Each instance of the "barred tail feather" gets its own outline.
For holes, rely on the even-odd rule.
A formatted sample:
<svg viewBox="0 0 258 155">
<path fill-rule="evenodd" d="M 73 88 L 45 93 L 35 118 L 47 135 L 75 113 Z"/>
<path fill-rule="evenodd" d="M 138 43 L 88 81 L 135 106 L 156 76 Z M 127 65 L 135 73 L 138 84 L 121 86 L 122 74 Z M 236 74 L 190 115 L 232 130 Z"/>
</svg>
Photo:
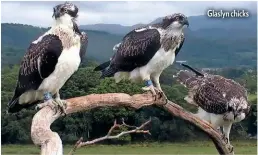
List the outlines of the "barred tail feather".
<svg viewBox="0 0 258 155">
<path fill-rule="evenodd" d="M 173 76 L 176 80 L 182 84 L 184 84 L 185 85 L 188 79 L 194 76 L 193 73 L 190 72 L 186 70 L 181 70 L 174 76 Z"/>
<path fill-rule="evenodd" d="M 14 113 L 18 112 L 24 108 L 24 106 L 20 104 L 19 103 L 19 97 L 18 98 L 14 98 L 8 103 L 7 112 L 8 113 Z"/>
<path fill-rule="evenodd" d="M 197 76 L 204 76 L 202 73 L 193 68 L 188 65 L 181 63 L 180 62 L 181 65 L 189 69 L 194 72 Z"/>
<path fill-rule="evenodd" d="M 114 74 L 118 71 L 116 69 L 112 68 L 108 68 L 104 70 L 103 69 L 102 74 L 100 78 L 110 77 L 114 76 Z"/>
<path fill-rule="evenodd" d="M 95 68 L 94 71 L 100 71 L 105 69 L 109 66 L 111 61 L 110 60 L 108 61 L 103 63 Z"/>
<path fill-rule="evenodd" d="M 192 71 L 184 70 L 180 70 L 174 78 L 186 87 L 189 87 L 187 88 L 193 87 L 194 83 L 196 84 L 200 82 L 200 77 L 204 77 L 204 75 L 200 72 L 185 64 L 181 63 L 181 65 L 191 70 Z"/>
<path fill-rule="evenodd" d="M 26 103 L 20 104 L 19 101 L 19 97 L 15 98 L 13 98 L 8 104 L 7 109 L 7 113 L 16 113 L 22 110 L 22 109 L 26 109 L 31 107 L 39 102 L 38 100 L 31 103 Z"/>
</svg>

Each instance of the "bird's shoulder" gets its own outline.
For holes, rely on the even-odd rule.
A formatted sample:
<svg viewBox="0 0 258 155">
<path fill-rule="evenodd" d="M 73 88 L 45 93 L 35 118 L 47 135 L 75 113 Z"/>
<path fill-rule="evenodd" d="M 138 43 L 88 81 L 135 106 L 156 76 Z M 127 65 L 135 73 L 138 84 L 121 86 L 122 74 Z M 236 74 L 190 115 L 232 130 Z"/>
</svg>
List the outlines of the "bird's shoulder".
<svg viewBox="0 0 258 155">
<path fill-rule="evenodd" d="M 144 29 L 140 29 L 134 30 L 130 32 L 123 38 L 121 43 L 114 54 L 111 61 L 111 66 L 115 67 L 117 69 L 123 71 L 130 71 L 137 67 L 143 66 L 147 64 L 155 54 L 161 46 L 160 41 L 160 34 L 158 30 L 156 29 L 142 28 Z"/>
<path fill-rule="evenodd" d="M 47 35 L 41 36 L 37 40 L 31 43 L 26 51 L 25 55 L 23 60 L 26 60 L 35 57 L 37 57 L 48 52 L 53 52 L 62 50 L 62 43 L 60 39 L 57 35 L 53 34 L 45 34 Z"/>
<path fill-rule="evenodd" d="M 88 37 L 87 33 L 83 32 L 82 32 L 80 36 L 81 42 L 80 54 L 81 60 L 83 58 L 86 52 L 88 44 Z"/>
<path fill-rule="evenodd" d="M 61 40 L 59 38 L 57 35 L 49 34 L 45 35 L 40 37 L 36 42 L 32 42 L 29 46 L 21 62 L 20 69 L 20 74 L 30 74 L 28 73 L 32 71 L 32 68 L 38 69 L 38 65 L 39 61 L 46 61 L 47 58 L 48 60 L 50 56 L 55 56 L 55 58 L 59 57 L 63 49 Z"/>
<path fill-rule="evenodd" d="M 157 28 L 149 27 L 143 27 L 141 28 L 135 29 L 131 31 L 123 37 L 123 41 L 134 41 L 138 40 L 139 42 L 139 39 L 143 39 L 142 41 L 144 41 L 144 39 L 152 38 L 159 38 L 160 40 L 160 32 Z"/>
<path fill-rule="evenodd" d="M 134 30 L 128 33 L 123 39 L 117 51 L 118 54 L 126 56 L 143 55 L 151 50 L 153 50 L 154 51 L 149 53 L 151 53 L 156 52 L 160 46 L 160 34 L 158 30 L 156 29 L 143 28 L 141 29 Z"/>
<path fill-rule="evenodd" d="M 86 32 L 82 32 L 80 38 L 81 36 L 81 41 L 84 43 L 88 43 L 88 34 Z"/>
</svg>

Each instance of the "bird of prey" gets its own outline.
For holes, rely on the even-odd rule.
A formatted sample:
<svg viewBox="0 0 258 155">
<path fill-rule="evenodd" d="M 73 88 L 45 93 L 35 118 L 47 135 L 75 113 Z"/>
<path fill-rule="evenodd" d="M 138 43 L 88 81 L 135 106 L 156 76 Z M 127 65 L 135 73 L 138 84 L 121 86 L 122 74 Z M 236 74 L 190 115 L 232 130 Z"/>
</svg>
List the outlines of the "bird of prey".
<svg viewBox="0 0 258 155">
<path fill-rule="evenodd" d="M 52 102 L 55 106 L 55 109 L 61 108 L 62 113 L 65 113 L 65 101 L 60 99 L 59 91 L 65 83 L 78 68 L 81 62 L 82 58 L 86 52 L 88 41 L 87 35 L 83 32 L 81 33 L 75 21 L 78 11 L 78 7 L 71 3 L 66 2 L 66 3 L 55 6 L 53 10 L 53 15 L 54 23 L 51 28 L 36 40 L 31 43 L 26 52 L 21 63 L 17 82 L 13 97 L 8 104 L 7 111 L 9 113 L 14 113 L 38 103 L 43 100 L 48 103 Z"/>
<path fill-rule="evenodd" d="M 93 70 L 98 71 L 102 71 L 101 78 L 108 77 L 114 77 L 116 82 L 117 83 L 124 79 L 128 79 L 133 82 L 138 82 L 145 81 L 146 87 L 141 88 L 146 91 L 150 90 L 155 97 L 159 94 L 165 95 L 162 90 L 159 82 L 159 78 L 163 70 L 173 63 L 183 44 L 185 39 L 183 29 L 185 25 L 189 26 L 188 20 L 186 16 L 180 13 L 175 13 L 175 14 L 167 16 L 163 18 L 162 22 L 135 29 L 125 35 L 121 42 L 114 46 L 113 51 L 116 51 L 110 60 L 98 66 Z"/>
<path fill-rule="evenodd" d="M 203 120 L 205 120 L 211 124 L 211 126 L 217 129 L 221 127 L 223 128 L 223 137 L 229 144 L 229 136 L 232 124 L 241 121 L 247 117 L 250 111 L 250 105 L 247 100 L 247 92 L 245 88 L 238 83 L 231 79 L 228 79 L 219 75 L 214 75 L 206 73 L 202 73 L 185 64 L 180 64 L 183 66 L 191 70 L 192 71 L 184 70 L 180 70 L 174 77 L 176 80 L 189 89 L 188 95 L 184 99 L 189 103 L 198 106 L 198 112 L 194 115 Z"/>
</svg>

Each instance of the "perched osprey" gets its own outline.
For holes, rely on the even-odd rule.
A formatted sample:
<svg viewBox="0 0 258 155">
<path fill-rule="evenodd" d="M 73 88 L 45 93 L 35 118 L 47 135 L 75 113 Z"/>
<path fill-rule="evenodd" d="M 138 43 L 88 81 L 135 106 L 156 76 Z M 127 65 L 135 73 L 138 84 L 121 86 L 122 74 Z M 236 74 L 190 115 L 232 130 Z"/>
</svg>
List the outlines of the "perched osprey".
<svg viewBox="0 0 258 155">
<path fill-rule="evenodd" d="M 56 6 L 53 11 L 54 23 L 50 29 L 36 40 L 31 43 L 21 63 L 16 87 L 13 98 L 11 100 L 8 104 L 8 108 L 7 112 L 14 113 L 20 111 L 21 109 L 29 107 L 43 100 L 52 102 L 64 112 L 65 101 L 61 100 L 60 97 L 59 91 L 65 83 L 78 68 L 83 57 L 86 52 L 88 41 L 87 34 L 80 32 L 75 21 L 78 11 L 78 7 L 71 3 L 64 3 Z M 55 96 L 54 100 L 51 99 L 54 94 Z"/>
<path fill-rule="evenodd" d="M 226 138 L 226 140 L 229 144 L 229 136 L 232 124 L 236 122 L 239 122 L 246 118 L 250 111 L 250 106 L 247 100 L 247 92 L 245 88 L 238 83 L 233 80 L 225 78 L 219 75 L 204 74 L 200 72 L 185 64 L 180 64 L 185 67 L 194 72 L 192 72 L 185 70 L 180 70 L 174 78 L 178 81 L 183 85 L 189 89 L 189 93 L 184 99 L 189 103 L 198 106 L 198 111 L 195 115 L 200 118 L 209 122 L 214 128 L 218 128 L 223 127 L 223 138 Z"/>
<path fill-rule="evenodd" d="M 122 41 L 118 44 L 114 46 L 113 50 L 116 51 L 112 58 L 108 61 L 100 65 L 93 70 L 97 71 L 101 70 L 102 74 L 101 78 L 108 77 L 114 77 L 117 83 L 124 79 L 128 79 L 134 82 L 146 81 L 146 87 L 143 88 L 143 90 L 150 90 L 155 97 L 157 93 L 161 93 L 165 96 L 162 90 L 159 82 L 159 78 L 163 70 L 167 68 L 170 65 L 174 63 L 175 57 L 179 52 L 184 42 L 184 36 L 183 29 L 184 25 L 190 26 L 186 16 L 180 13 L 177 13 L 172 15 L 165 17 L 161 23 L 151 25 L 136 29 L 132 31 L 125 35 Z"/>
</svg>

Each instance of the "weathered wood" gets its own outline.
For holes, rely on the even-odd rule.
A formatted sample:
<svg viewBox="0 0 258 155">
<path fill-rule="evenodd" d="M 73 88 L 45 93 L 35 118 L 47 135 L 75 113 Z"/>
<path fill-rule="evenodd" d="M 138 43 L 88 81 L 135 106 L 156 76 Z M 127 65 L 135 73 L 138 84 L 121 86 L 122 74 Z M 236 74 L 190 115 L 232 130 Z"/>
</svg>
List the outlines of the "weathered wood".
<svg viewBox="0 0 258 155">
<path fill-rule="evenodd" d="M 190 113 L 186 111 L 178 105 L 170 101 L 165 105 L 165 100 L 161 99 L 156 101 L 151 94 L 138 94 L 131 96 L 127 94 L 121 93 L 109 93 L 107 94 L 93 94 L 85 96 L 68 99 L 65 101 L 69 102 L 67 104 L 66 113 L 69 114 L 88 110 L 99 107 L 106 107 L 104 106 L 113 107 L 130 107 L 136 109 L 138 109 L 144 106 L 157 105 L 162 107 L 172 114 L 172 115 L 183 119 L 195 125 L 207 133 L 214 143 L 217 149 L 220 154 L 232 154 L 225 143 L 221 138 L 221 135 L 206 122 L 199 119 Z M 31 136 L 33 141 L 35 145 L 41 146 L 41 155 L 63 155 L 63 149 L 62 142 L 58 134 L 50 129 L 51 124 L 60 117 L 62 117 L 59 112 L 56 115 L 54 109 L 50 106 L 45 106 L 35 114 L 32 121 L 31 132 Z"/>
</svg>

